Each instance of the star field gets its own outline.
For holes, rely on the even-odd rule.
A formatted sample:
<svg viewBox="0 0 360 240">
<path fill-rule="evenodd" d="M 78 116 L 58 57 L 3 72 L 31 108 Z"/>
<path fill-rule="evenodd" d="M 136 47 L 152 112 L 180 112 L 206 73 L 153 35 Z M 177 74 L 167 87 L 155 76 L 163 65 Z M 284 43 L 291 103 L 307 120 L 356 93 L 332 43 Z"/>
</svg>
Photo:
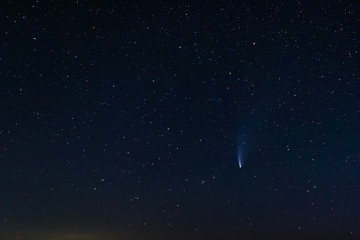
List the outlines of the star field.
<svg viewBox="0 0 360 240">
<path fill-rule="evenodd" d="M 22 1 L 10 0 L 2 3 L 0 9 L 0 239 L 82 239 L 328 239 L 358 239 L 360 216 L 360 88 L 359 51 L 360 4 L 356 1 L 214 1 L 180 2 L 158 1 L 151 2 L 101 1 Z M 242 167 L 238 161 L 238 149 L 241 148 Z"/>
</svg>

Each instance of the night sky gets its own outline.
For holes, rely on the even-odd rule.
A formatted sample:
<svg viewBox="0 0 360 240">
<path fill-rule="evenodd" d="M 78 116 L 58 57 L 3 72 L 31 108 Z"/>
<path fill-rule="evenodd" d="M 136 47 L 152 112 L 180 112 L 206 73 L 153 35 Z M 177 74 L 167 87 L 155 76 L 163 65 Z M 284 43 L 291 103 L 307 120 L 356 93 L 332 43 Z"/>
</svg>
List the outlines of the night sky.
<svg viewBox="0 0 360 240">
<path fill-rule="evenodd" d="M 333 1 L 148 1 L 138 2 L 110 1 L 10 0 L 0 2 L 0 239 L 46 240 L 177 239 L 360 239 L 360 1 Z"/>
</svg>

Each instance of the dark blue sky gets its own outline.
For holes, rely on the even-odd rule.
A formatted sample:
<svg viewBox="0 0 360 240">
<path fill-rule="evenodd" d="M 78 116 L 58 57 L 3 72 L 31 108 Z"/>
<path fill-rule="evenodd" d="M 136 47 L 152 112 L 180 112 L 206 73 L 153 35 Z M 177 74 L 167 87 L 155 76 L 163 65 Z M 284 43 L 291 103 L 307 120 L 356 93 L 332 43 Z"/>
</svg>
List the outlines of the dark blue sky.
<svg viewBox="0 0 360 240">
<path fill-rule="evenodd" d="M 55 1 L 4 1 L 0 8 L 0 235 L 1 239 L 96 239 L 294 239 L 298 238 L 357 239 L 360 234 L 357 226 L 360 221 L 360 85 L 359 54 L 360 4 L 356 1 L 226 1 L 171 2 L 77 1 L 67 2 Z M 237 151 L 242 143 L 243 167 L 238 168 Z"/>
</svg>

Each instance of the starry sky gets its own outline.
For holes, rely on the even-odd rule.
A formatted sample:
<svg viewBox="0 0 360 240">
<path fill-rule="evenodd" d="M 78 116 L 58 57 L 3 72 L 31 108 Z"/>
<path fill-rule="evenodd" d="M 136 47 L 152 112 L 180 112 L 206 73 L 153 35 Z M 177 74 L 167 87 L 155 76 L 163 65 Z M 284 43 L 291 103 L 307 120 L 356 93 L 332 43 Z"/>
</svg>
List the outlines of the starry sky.
<svg viewBox="0 0 360 240">
<path fill-rule="evenodd" d="M 112 1 L 8 0 L 1 2 L 0 21 L 0 239 L 46 240 L 160 239 L 315 239 L 322 237 L 340 239 L 359 239 L 360 205 L 360 3 L 355 1 Z"/>
</svg>

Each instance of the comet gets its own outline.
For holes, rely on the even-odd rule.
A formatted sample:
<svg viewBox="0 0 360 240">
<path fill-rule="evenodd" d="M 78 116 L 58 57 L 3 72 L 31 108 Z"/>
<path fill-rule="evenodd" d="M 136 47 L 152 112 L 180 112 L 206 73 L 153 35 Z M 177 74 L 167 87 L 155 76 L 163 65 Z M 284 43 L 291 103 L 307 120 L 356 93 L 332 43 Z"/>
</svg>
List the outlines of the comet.
<svg viewBox="0 0 360 240">
<path fill-rule="evenodd" d="M 235 155 L 236 153 L 237 163 L 240 168 L 240 170 L 247 161 L 248 151 L 248 143 L 250 135 L 249 134 L 251 130 L 251 129 L 249 126 L 249 124 L 242 124 L 242 127 L 239 126 L 239 127 L 236 134 L 237 136 L 235 142 L 236 150 Z"/>
<path fill-rule="evenodd" d="M 237 156 L 239 168 L 242 168 L 242 162 L 241 153 L 240 149 L 238 149 L 238 153 Z"/>
</svg>

